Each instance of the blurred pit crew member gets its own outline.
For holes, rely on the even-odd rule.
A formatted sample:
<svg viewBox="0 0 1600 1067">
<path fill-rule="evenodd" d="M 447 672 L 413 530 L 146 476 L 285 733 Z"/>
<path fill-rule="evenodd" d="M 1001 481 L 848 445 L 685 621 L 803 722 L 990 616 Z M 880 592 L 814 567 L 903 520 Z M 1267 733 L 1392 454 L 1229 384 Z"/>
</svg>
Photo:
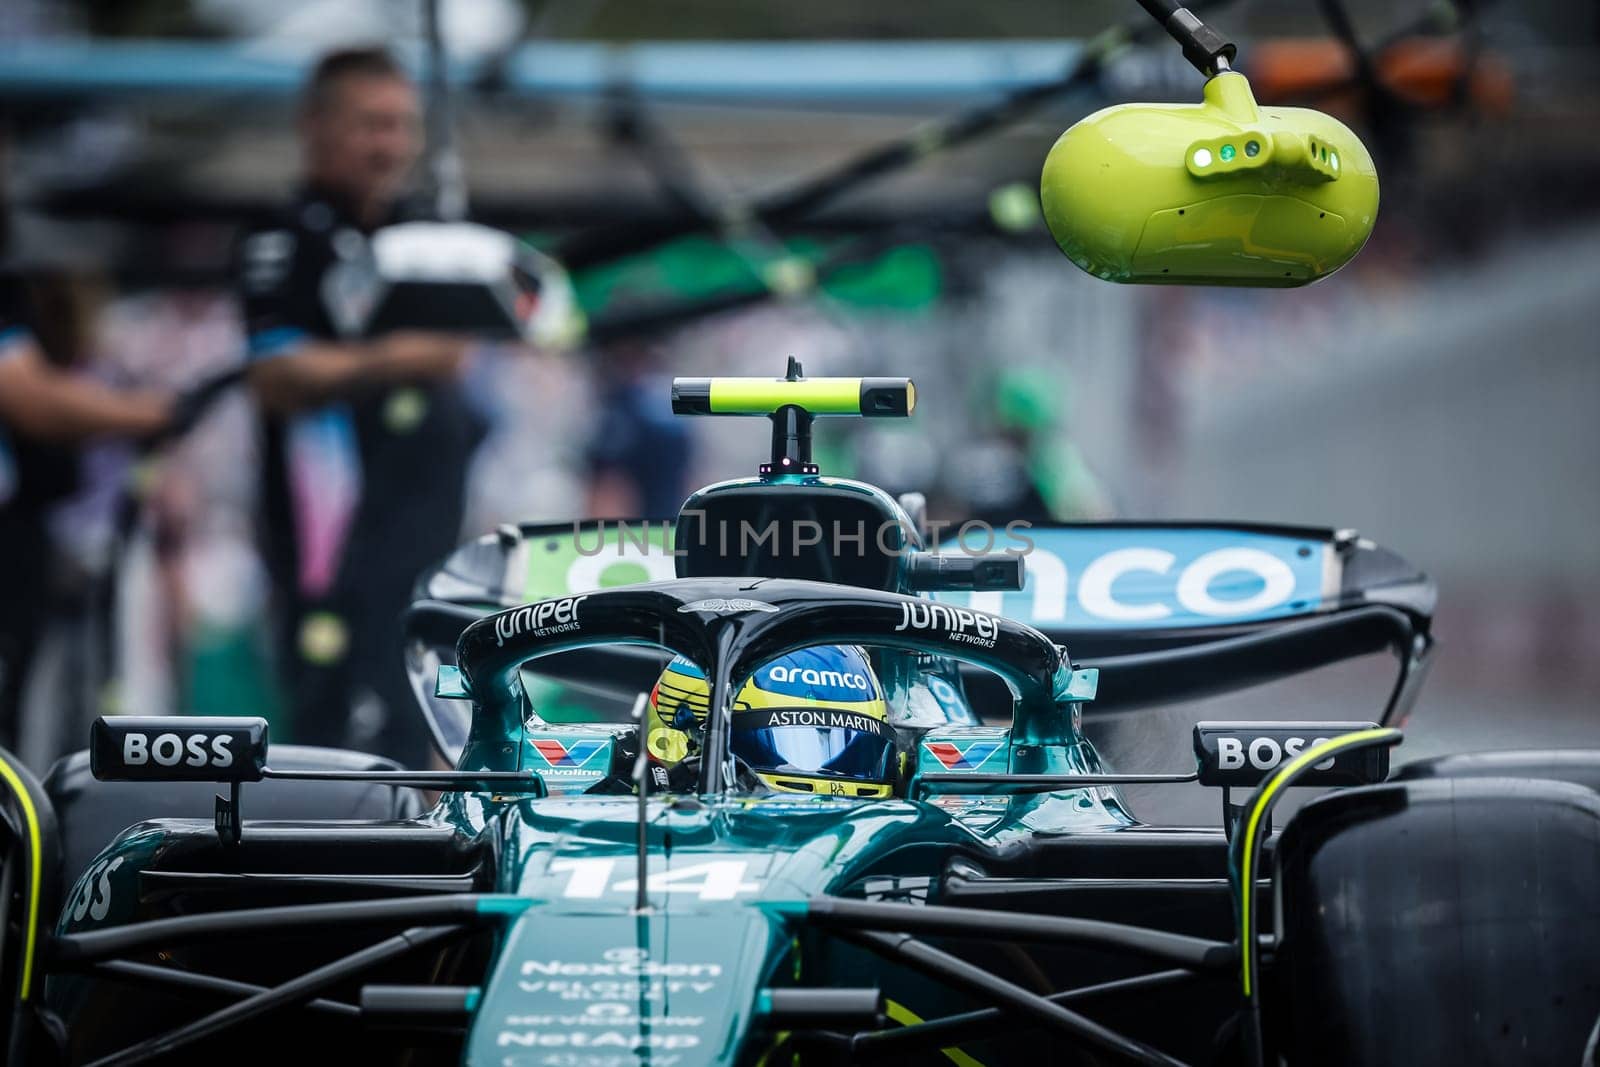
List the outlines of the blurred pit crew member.
<svg viewBox="0 0 1600 1067">
<path fill-rule="evenodd" d="M 635 341 L 620 341 L 608 346 L 600 367 L 599 408 L 595 431 L 584 452 L 588 486 L 587 513 L 596 518 L 665 520 L 676 516 L 689 492 L 688 479 L 692 461 L 692 441 L 686 421 L 673 416 L 670 401 L 670 382 L 661 355 L 649 345 Z"/>
<path fill-rule="evenodd" d="M 99 437 L 118 437 L 151 440 L 175 431 L 185 406 L 166 393 L 116 390 L 68 370 L 62 352 L 46 352 L 35 336 L 47 332 L 35 319 L 26 285 L 16 273 L 0 273 L 0 746 L 16 749 L 20 733 L 19 711 L 28 668 L 46 617 L 52 554 L 46 520 L 51 507 L 78 487 L 78 445 Z"/>
<path fill-rule="evenodd" d="M 252 231 L 242 243 L 238 275 L 250 351 L 249 380 L 263 414 L 264 443 L 261 534 L 276 610 L 279 654 L 294 738 L 303 743 L 357 747 L 419 766 L 429 761 L 428 739 L 405 682 L 399 620 L 416 574 L 455 546 L 461 528 L 467 468 L 486 427 L 468 401 L 462 377 L 474 353 L 469 339 L 444 333 L 406 330 L 363 341 L 340 340 L 324 299 L 324 280 L 331 265 L 360 254 L 371 233 L 384 225 L 426 217 L 404 193 L 422 146 L 418 92 L 395 59 L 382 49 L 331 52 L 316 65 L 305 88 L 298 120 L 305 182 L 277 221 Z"/>
</svg>

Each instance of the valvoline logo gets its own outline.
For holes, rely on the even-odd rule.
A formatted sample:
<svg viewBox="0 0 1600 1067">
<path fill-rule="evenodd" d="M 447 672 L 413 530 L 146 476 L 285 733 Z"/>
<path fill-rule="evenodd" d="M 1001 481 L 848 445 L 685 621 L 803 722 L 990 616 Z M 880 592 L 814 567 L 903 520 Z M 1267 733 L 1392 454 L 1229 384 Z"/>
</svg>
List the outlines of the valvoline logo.
<svg viewBox="0 0 1600 1067">
<path fill-rule="evenodd" d="M 941 763 L 945 769 L 952 771 L 978 770 L 1005 745 L 1002 740 L 975 740 L 962 745 L 949 742 L 927 742 L 922 748 Z"/>
<path fill-rule="evenodd" d="M 559 768 L 574 768 L 581 767 L 607 746 L 606 741 L 590 739 L 565 742 L 555 739 L 545 738 L 532 740 L 532 745 L 549 766 Z"/>
</svg>

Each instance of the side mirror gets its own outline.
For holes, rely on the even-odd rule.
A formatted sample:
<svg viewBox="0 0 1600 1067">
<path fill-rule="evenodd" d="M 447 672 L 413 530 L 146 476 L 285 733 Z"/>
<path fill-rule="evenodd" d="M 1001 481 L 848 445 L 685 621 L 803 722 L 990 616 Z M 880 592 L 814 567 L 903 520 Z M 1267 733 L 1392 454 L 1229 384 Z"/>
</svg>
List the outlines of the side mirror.
<svg viewBox="0 0 1600 1067">
<path fill-rule="evenodd" d="M 116 717 L 99 717 L 91 727 L 90 754 L 92 775 L 100 781 L 169 781 L 252 782 L 262 780 L 268 745 L 268 724 L 265 719 L 240 717 Z"/>
<path fill-rule="evenodd" d="M 432 738 L 437 752 L 452 766 L 458 762 L 469 736 L 472 712 L 465 679 L 455 665 L 444 661 L 444 657 L 453 655 L 453 650 L 441 644 L 432 643 L 415 633 L 408 633 L 404 644 L 403 655 L 407 679 L 419 710 Z"/>
<path fill-rule="evenodd" d="M 1197 722 L 1193 736 L 1199 783 L 1206 786 L 1252 788 L 1305 749 L 1343 734 L 1378 728 L 1373 722 L 1245 722 Z M 1298 786 L 1336 786 L 1376 784 L 1387 779 L 1389 768 L 1389 747 L 1375 747 L 1339 753 L 1313 766 L 1294 783 Z"/>
<path fill-rule="evenodd" d="M 1334 272 L 1361 250 L 1375 223 L 1380 193 L 1373 159 L 1356 135 L 1336 119 L 1308 108 L 1258 107 L 1244 75 L 1224 69 L 1208 79 L 1200 105 L 1128 104 L 1102 109 L 1069 128 L 1052 147 L 1042 171 L 1041 202 L 1050 231 L 1067 257 L 1091 275 L 1116 282 L 1276 287 L 1302 286 Z"/>
</svg>

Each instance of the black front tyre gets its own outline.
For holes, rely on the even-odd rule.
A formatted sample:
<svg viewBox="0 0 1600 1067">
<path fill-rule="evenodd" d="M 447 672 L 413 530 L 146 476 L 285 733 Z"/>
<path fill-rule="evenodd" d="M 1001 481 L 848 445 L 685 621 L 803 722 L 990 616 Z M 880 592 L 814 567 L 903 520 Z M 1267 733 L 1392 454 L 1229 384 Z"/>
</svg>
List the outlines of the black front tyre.
<svg viewBox="0 0 1600 1067">
<path fill-rule="evenodd" d="M 58 1022 L 41 1010 L 43 998 L 43 945 L 53 927 L 60 900 L 61 866 L 59 837 L 54 809 L 40 783 L 11 752 L 0 747 L 0 1054 L 5 1064 L 46 1065 L 64 1062 L 64 1034 Z"/>
</svg>

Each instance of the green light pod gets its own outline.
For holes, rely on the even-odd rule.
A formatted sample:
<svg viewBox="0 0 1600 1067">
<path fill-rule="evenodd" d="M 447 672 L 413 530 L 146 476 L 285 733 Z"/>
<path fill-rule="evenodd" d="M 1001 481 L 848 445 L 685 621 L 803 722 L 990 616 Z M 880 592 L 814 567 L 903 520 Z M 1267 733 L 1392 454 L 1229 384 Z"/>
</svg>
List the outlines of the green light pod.
<svg viewBox="0 0 1600 1067">
<path fill-rule="evenodd" d="M 1244 75 L 1227 70 L 1207 80 L 1200 105 L 1126 104 L 1103 109 L 1071 126 L 1052 147 L 1042 171 L 1041 198 L 1045 219 L 1063 253 L 1086 272 L 1116 282 L 1286 287 L 1303 285 L 1330 274 L 1354 257 L 1373 230 L 1380 196 L 1372 157 L 1353 132 L 1331 116 L 1306 108 L 1258 107 Z"/>
</svg>

